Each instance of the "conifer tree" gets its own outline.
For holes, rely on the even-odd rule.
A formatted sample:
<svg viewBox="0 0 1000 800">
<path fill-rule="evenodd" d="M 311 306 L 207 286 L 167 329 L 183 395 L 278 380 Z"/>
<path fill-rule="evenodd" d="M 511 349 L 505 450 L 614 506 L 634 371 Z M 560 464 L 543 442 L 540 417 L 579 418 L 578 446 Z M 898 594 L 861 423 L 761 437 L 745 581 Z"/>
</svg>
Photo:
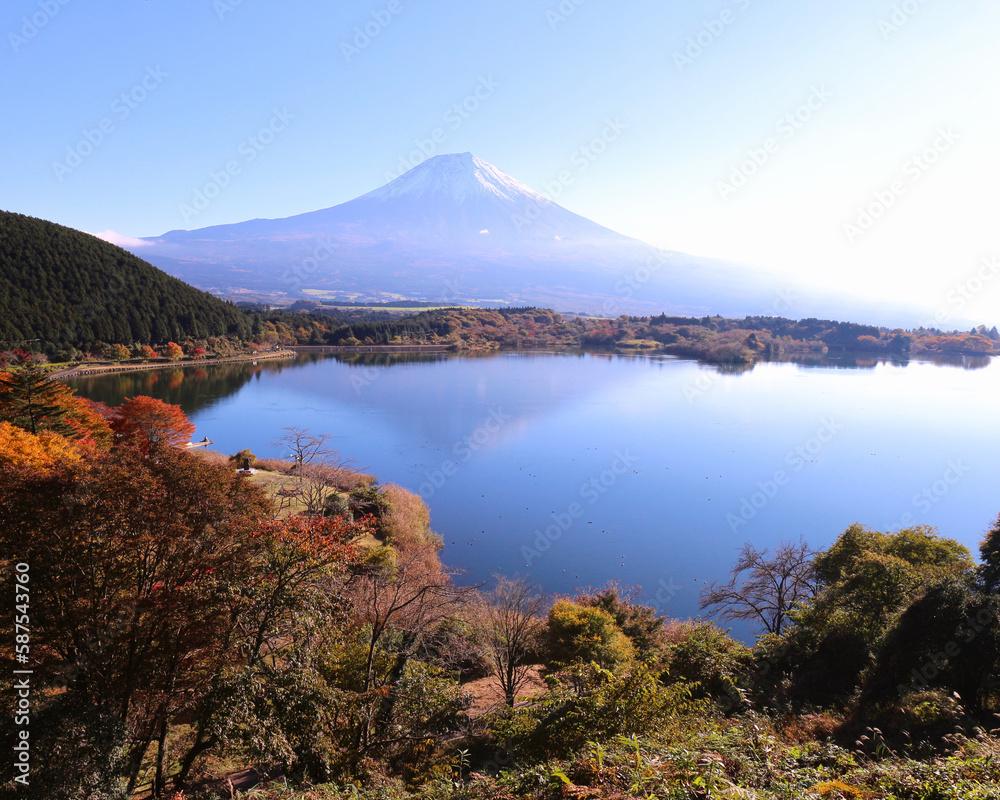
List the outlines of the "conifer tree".
<svg viewBox="0 0 1000 800">
<path fill-rule="evenodd" d="M 65 385 L 49 380 L 45 371 L 36 365 L 29 363 L 19 370 L 0 374 L 0 421 L 5 421 L 36 435 L 45 430 L 54 432 L 69 438 L 80 438 L 80 432 L 66 421 L 73 403 L 73 391 Z"/>
</svg>

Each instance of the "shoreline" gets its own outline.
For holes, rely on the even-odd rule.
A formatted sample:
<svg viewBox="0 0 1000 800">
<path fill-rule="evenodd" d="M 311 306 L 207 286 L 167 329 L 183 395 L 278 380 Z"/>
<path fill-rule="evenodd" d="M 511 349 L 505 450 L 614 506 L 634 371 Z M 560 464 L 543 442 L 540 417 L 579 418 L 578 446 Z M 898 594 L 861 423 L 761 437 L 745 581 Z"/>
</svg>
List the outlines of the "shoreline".
<svg viewBox="0 0 1000 800">
<path fill-rule="evenodd" d="M 483 352 L 480 348 L 457 348 L 452 344 L 435 344 L 431 345 L 367 345 L 353 346 L 331 345 L 298 345 L 288 346 L 279 351 L 214 359 L 185 360 L 173 362 L 149 362 L 138 364 L 111 364 L 81 365 L 52 372 L 48 378 L 55 380 L 63 380 L 96 375 L 118 374 L 127 372 L 235 363 L 281 360 L 295 360 L 299 354 L 410 353 Z M 711 366 L 751 368 L 762 363 L 794 363 L 811 358 L 836 360 L 840 357 L 873 359 L 879 361 L 904 360 L 936 362 L 974 357 L 990 360 L 993 354 L 927 353 L 905 354 L 836 348 L 824 353 L 807 350 L 786 352 L 776 356 L 758 358 L 745 362 L 733 362 L 714 359 L 707 355 L 681 351 L 672 348 L 590 347 L 557 344 L 546 347 L 546 351 L 578 350 L 614 353 L 621 355 L 663 356 L 695 361 Z M 517 352 L 530 352 L 519 348 L 488 348 L 490 352 L 512 351 Z"/>
<path fill-rule="evenodd" d="M 262 354 L 245 355 L 216 359 L 183 360 L 174 362 L 150 362 L 139 364 L 99 365 L 91 366 L 83 365 L 57 371 L 52 373 L 49 378 L 55 380 L 63 380 L 94 375 L 161 369 L 185 368 L 197 366 L 209 366 L 228 363 L 255 362 L 265 360 L 294 359 L 298 356 L 290 347 L 279 351 Z"/>
</svg>

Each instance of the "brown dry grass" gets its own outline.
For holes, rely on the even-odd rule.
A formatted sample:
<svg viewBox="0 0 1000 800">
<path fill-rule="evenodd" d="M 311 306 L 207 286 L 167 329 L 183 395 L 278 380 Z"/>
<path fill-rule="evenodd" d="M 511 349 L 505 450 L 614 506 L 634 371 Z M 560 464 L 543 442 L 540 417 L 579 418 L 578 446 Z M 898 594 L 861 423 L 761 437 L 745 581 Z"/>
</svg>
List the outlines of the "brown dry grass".
<svg viewBox="0 0 1000 800">
<path fill-rule="evenodd" d="M 189 448 L 188 451 L 210 464 L 217 466 L 229 466 L 229 458 L 225 454 L 205 448 Z"/>
<path fill-rule="evenodd" d="M 782 729 L 782 734 L 787 741 L 802 743 L 814 741 L 824 741 L 832 739 L 844 721 L 842 717 L 830 712 L 804 714 L 800 716 L 791 716 L 786 720 Z"/>
<path fill-rule="evenodd" d="M 262 488 L 265 492 L 280 509 L 276 516 L 281 519 L 306 512 L 306 505 L 294 492 L 300 481 L 296 475 L 293 462 L 281 459 L 259 459 L 254 462 L 255 474 L 246 476 L 249 481 Z M 345 467 L 325 465 L 309 465 L 308 470 L 311 477 L 319 479 L 343 496 L 357 487 L 373 482 L 373 477 Z M 210 464 L 231 467 L 228 455 L 219 452 L 196 447 L 190 451 Z M 362 546 L 374 548 L 382 544 L 376 537 L 368 535 L 359 542 Z M 283 490 L 289 496 L 282 496 Z"/>
<path fill-rule="evenodd" d="M 350 492 L 359 487 L 367 485 L 373 482 L 375 477 L 345 466 L 312 464 L 306 467 L 310 475 L 322 480 L 343 492 Z M 282 475 L 295 475 L 296 468 L 293 462 L 281 459 L 268 458 L 255 461 L 254 468 Z"/>
<path fill-rule="evenodd" d="M 498 681 L 493 675 L 463 684 L 462 688 L 473 700 L 468 712 L 470 716 L 475 717 L 503 707 L 505 700 Z M 528 704 L 547 689 L 542 677 L 543 669 L 542 665 L 535 665 L 530 668 L 527 680 L 518 693 L 516 707 Z"/>
</svg>

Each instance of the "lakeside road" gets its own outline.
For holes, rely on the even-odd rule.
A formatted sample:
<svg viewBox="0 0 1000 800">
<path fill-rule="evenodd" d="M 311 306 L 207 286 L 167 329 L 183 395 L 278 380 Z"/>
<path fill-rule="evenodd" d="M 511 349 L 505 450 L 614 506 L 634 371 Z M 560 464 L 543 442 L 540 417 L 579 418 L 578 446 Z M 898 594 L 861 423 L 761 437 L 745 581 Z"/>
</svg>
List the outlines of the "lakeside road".
<svg viewBox="0 0 1000 800">
<path fill-rule="evenodd" d="M 283 350 L 260 354 L 244 355 L 218 359 L 185 360 L 168 362 L 148 362 L 139 364 L 93 365 L 82 365 L 54 372 L 48 377 L 60 380 L 90 375 L 119 373 L 123 372 L 162 369 L 184 368 L 198 366 L 208 366 L 227 363 L 254 362 L 267 360 L 294 359 L 298 356 L 291 348 Z"/>
</svg>

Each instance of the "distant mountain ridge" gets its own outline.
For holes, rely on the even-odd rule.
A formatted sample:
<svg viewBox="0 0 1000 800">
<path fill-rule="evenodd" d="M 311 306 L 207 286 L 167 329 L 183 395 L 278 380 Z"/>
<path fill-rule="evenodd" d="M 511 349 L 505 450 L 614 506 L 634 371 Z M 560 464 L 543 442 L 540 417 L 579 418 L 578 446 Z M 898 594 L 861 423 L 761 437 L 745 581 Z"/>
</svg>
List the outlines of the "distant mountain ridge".
<svg viewBox="0 0 1000 800">
<path fill-rule="evenodd" d="M 91 235 L 55 223 L 7 211 L 0 211 L 0 350 L 14 342 L 32 339 L 83 346 L 97 342 L 163 344 L 168 341 L 226 335 L 245 337 L 250 335 L 250 320 L 236 307 L 180 281 L 123 249 Z"/>
<path fill-rule="evenodd" d="M 731 316 L 764 314 L 845 315 L 858 310 L 857 300 L 844 298 L 838 305 L 830 297 L 805 300 L 808 294 L 738 264 L 659 249 L 604 227 L 563 207 L 469 152 L 432 157 L 384 186 L 333 207 L 279 219 L 258 219 L 188 231 L 176 230 L 143 240 L 142 255 L 169 273 L 218 294 L 257 293 L 298 297 L 350 299 L 401 296 L 412 299 L 541 306 L 615 316 L 622 313 L 721 314 Z M 786 300 L 790 296 L 798 299 L 793 309 Z"/>
</svg>

